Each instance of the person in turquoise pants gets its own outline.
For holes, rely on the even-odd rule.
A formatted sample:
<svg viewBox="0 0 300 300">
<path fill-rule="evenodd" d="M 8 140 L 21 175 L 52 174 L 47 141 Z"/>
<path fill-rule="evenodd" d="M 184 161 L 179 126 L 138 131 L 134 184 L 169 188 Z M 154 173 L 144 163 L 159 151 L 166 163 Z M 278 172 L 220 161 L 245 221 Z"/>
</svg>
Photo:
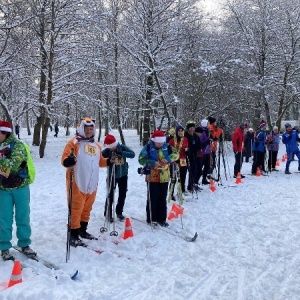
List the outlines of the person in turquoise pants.
<svg viewBox="0 0 300 300">
<path fill-rule="evenodd" d="M 0 120 L 0 249 L 3 260 L 14 260 L 14 256 L 8 251 L 12 246 L 11 242 L 13 225 L 13 217 L 15 214 L 15 220 L 17 229 L 16 233 L 18 240 L 17 246 L 20 247 L 22 252 L 29 257 L 35 257 L 37 254 L 28 246 L 31 244 L 30 207 L 30 201 L 29 178 L 27 164 L 27 153 L 24 144 L 12 134 L 12 127 L 10 123 L 5 121 Z"/>
</svg>

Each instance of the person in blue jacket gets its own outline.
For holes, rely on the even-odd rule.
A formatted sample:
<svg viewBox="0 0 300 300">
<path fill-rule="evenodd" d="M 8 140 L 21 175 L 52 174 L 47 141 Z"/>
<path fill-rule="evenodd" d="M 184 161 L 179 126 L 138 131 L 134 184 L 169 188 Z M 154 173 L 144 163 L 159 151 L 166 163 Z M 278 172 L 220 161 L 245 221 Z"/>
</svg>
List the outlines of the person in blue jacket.
<svg viewBox="0 0 300 300">
<path fill-rule="evenodd" d="M 135 158 L 135 152 L 125 145 L 119 143 L 113 135 L 107 134 L 104 140 L 104 146 L 105 148 L 102 152 L 102 156 L 105 158 L 109 158 L 110 164 L 115 164 L 115 172 L 113 180 L 114 184 L 110 184 L 110 192 L 109 199 L 112 200 L 108 204 L 106 199 L 104 215 L 108 218 L 111 223 L 114 221 L 112 213 L 112 207 L 114 199 L 114 191 L 117 184 L 119 190 L 118 201 L 116 207 L 116 212 L 117 218 L 122 222 L 125 218 L 123 211 L 127 192 L 128 182 L 128 162 L 126 162 L 126 158 Z M 112 170 L 110 167 L 110 172 Z M 111 176 L 111 173 L 108 175 Z"/>
<path fill-rule="evenodd" d="M 252 174 L 256 176 L 257 168 L 260 168 L 261 172 L 264 173 L 266 172 L 265 165 L 265 153 L 266 151 L 265 146 L 267 134 L 266 131 L 266 124 L 264 121 L 260 121 L 259 129 L 256 133 L 256 135 L 254 141 L 252 151 L 253 149 L 253 155 Z"/>
<path fill-rule="evenodd" d="M 285 174 L 291 174 L 289 170 L 289 168 L 290 164 L 293 159 L 293 154 L 297 155 L 298 161 L 298 169 L 300 172 L 300 150 L 299 150 L 297 142 L 299 142 L 300 140 L 299 136 L 297 131 L 293 129 L 290 123 L 286 123 L 285 126 L 286 131 L 283 133 L 282 138 L 282 142 L 286 145 L 287 159 L 285 170 Z"/>
</svg>

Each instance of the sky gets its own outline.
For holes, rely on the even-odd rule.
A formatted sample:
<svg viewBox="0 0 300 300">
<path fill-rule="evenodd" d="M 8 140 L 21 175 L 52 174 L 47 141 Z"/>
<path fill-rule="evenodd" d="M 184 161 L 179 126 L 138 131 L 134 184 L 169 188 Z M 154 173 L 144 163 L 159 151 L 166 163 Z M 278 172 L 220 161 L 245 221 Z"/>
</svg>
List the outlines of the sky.
<svg viewBox="0 0 300 300">
<path fill-rule="evenodd" d="M 121 238 L 125 228 L 122 222 L 116 222 L 115 230 L 120 234 L 116 237 L 111 235 L 112 227 L 106 233 L 100 233 L 100 228 L 104 226 L 103 212 L 106 193 L 105 187 L 106 169 L 100 169 L 99 188 L 89 224 L 88 231 L 98 237 L 98 241 L 87 241 L 90 247 L 103 251 L 100 255 L 89 249 L 81 248 L 71 248 L 70 260 L 66 264 L 67 207 L 66 203 L 65 170 L 59 162 L 64 147 L 69 137 L 64 136 L 64 129 L 60 128 L 58 138 L 53 138 L 54 132 L 49 132 L 45 156 L 42 160 L 38 156 L 38 147 L 31 147 L 37 171 L 35 182 L 31 186 L 31 204 L 32 248 L 42 257 L 57 265 L 60 270 L 50 270 L 40 263 L 27 259 L 13 249 L 12 253 L 26 266 L 22 271 L 22 283 L 6 288 L 12 272 L 13 262 L 0 260 L 0 300 L 83 300 L 117 300 L 121 299 L 136 300 L 216 300 L 236 300 L 256 299 L 297 300 L 300 296 L 300 218 L 299 193 L 300 175 L 297 171 L 298 161 L 291 162 L 291 175 L 284 175 L 285 162 L 281 161 L 285 151 L 284 145 L 280 144 L 278 172 L 273 172 L 267 176 L 250 176 L 251 163 L 243 163 L 242 172 L 246 177 L 241 184 L 236 184 L 233 175 L 233 155 L 230 143 L 224 148 L 225 167 L 221 163 L 221 182 L 215 183 L 216 191 L 212 192 L 208 186 L 203 186 L 202 192 L 185 196 L 183 216 L 170 221 L 169 229 L 152 229 L 141 221 L 145 221 L 146 189 L 145 178 L 137 173 L 138 164 L 137 157 L 141 149 L 136 132 L 132 130 L 124 130 L 126 144 L 135 151 L 136 157 L 129 160 L 129 184 L 124 213 L 130 219 L 134 236 L 125 240 Z M 198 231 L 198 239 L 190 244 L 175 235 L 191 236 Z M 26 135 L 26 129 L 21 130 L 21 139 L 31 144 L 32 138 Z M 69 278 L 77 269 L 78 275 L 76 281 Z M 172 203 L 168 203 L 168 215 L 171 210 Z M 13 244 L 17 242 L 14 229 Z M 117 131 L 111 131 L 114 135 L 118 138 Z"/>
</svg>

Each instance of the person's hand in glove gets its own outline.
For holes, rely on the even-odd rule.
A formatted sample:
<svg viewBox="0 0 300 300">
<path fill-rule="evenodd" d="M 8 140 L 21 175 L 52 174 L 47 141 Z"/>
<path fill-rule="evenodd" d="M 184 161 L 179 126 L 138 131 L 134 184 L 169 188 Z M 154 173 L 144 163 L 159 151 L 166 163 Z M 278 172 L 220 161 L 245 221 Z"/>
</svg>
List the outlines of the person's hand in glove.
<svg viewBox="0 0 300 300">
<path fill-rule="evenodd" d="M 76 157 L 73 155 L 68 156 L 65 160 L 64 158 L 63 164 L 65 168 L 66 166 L 66 168 L 74 166 L 76 163 Z"/>
</svg>

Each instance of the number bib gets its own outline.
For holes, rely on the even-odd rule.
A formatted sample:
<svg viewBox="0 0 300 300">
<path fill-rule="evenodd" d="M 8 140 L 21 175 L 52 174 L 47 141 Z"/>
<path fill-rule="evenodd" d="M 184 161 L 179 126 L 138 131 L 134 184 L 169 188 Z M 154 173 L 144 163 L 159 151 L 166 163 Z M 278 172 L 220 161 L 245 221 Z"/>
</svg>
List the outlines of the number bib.
<svg viewBox="0 0 300 300">
<path fill-rule="evenodd" d="M 86 146 L 85 144 L 85 154 L 87 154 L 95 156 L 98 154 L 98 150 L 97 146 L 95 146 L 87 144 Z"/>
<path fill-rule="evenodd" d="M 180 166 L 187 166 L 187 164 L 186 159 L 180 159 Z"/>
</svg>

